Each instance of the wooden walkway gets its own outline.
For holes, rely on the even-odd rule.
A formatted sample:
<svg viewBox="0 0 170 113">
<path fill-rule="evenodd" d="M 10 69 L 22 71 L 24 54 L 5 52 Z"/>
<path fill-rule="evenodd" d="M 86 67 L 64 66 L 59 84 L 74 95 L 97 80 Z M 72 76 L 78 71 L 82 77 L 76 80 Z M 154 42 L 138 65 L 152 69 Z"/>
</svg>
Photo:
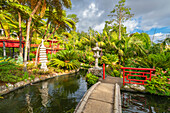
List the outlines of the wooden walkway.
<svg viewBox="0 0 170 113">
<path fill-rule="evenodd" d="M 107 80 L 103 81 L 101 80 L 90 88 L 85 94 L 83 98 L 82 98 L 80 102 L 77 106 L 74 113 L 121 113 L 121 101 L 120 88 L 118 84 L 112 83 L 107 83 Z M 107 79 L 109 79 L 108 77 Z"/>
</svg>

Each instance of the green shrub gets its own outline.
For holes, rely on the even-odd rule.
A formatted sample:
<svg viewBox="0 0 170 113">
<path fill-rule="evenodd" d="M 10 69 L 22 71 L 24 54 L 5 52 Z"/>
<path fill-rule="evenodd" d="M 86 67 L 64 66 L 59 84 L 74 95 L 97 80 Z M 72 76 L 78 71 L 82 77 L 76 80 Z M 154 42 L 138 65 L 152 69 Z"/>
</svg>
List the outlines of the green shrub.
<svg viewBox="0 0 170 113">
<path fill-rule="evenodd" d="M 23 67 L 16 64 L 12 62 L 8 61 L 4 61 L 0 63 L 0 81 L 6 82 L 10 82 L 14 83 L 22 80 L 23 78 L 24 73 L 23 68 Z"/>
<path fill-rule="evenodd" d="M 53 59 L 48 63 L 48 67 L 49 66 L 60 69 L 73 70 L 78 69 L 80 66 L 80 62 L 76 60 L 74 60 L 67 62 L 62 61 L 58 59 Z"/>
<path fill-rule="evenodd" d="M 117 65 L 108 65 L 108 67 L 106 67 L 106 73 L 110 75 L 110 76 L 117 77 L 122 77 L 120 71 L 119 70 L 121 66 L 122 65 L 115 64 Z"/>
<path fill-rule="evenodd" d="M 29 70 L 37 68 L 34 64 L 35 63 L 28 63 L 27 68 L 27 69 L 31 69 Z"/>
<path fill-rule="evenodd" d="M 104 56 L 102 56 L 102 63 L 105 63 L 106 65 L 110 65 L 110 66 L 117 63 L 118 61 L 119 60 L 117 55 L 107 54 Z"/>
<path fill-rule="evenodd" d="M 25 72 L 22 79 L 25 80 L 27 80 L 29 76 L 30 75 L 26 72 Z"/>
<path fill-rule="evenodd" d="M 155 76 L 151 78 L 151 81 L 146 81 L 148 82 L 146 86 L 145 84 L 146 90 L 146 91 L 150 92 L 152 94 L 165 95 L 170 96 L 170 84 L 168 84 L 168 77 L 164 76 L 163 77 L 159 76 Z"/>
<path fill-rule="evenodd" d="M 58 51 L 54 57 L 60 60 L 65 61 L 78 60 L 78 55 L 76 51 L 72 50 L 60 50 L 62 51 Z"/>
<path fill-rule="evenodd" d="M 29 54 L 31 61 L 33 57 L 34 59 L 36 55 L 35 54 L 30 52 Z"/>
<path fill-rule="evenodd" d="M 51 73 L 49 71 L 39 70 L 37 74 L 44 75 Z"/>
<path fill-rule="evenodd" d="M 98 81 L 99 77 L 96 76 L 91 73 L 90 73 L 86 75 L 86 80 L 89 85 L 93 85 L 94 84 Z"/>
<path fill-rule="evenodd" d="M 165 69 L 169 68 L 170 64 L 170 52 L 168 53 L 164 54 L 166 53 L 156 54 L 151 54 L 146 57 L 142 58 L 141 57 L 137 57 L 133 63 L 134 63 L 135 67 L 139 67 L 139 66 L 143 68 L 152 68 L 157 67 Z"/>
<path fill-rule="evenodd" d="M 40 69 L 32 69 L 33 74 L 37 74 L 39 70 Z"/>
<path fill-rule="evenodd" d="M 170 80 L 170 68 L 165 69 L 165 70 L 164 72 L 162 68 L 156 68 L 156 70 L 155 74 L 160 77 L 165 76 L 169 78 Z"/>
</svg>

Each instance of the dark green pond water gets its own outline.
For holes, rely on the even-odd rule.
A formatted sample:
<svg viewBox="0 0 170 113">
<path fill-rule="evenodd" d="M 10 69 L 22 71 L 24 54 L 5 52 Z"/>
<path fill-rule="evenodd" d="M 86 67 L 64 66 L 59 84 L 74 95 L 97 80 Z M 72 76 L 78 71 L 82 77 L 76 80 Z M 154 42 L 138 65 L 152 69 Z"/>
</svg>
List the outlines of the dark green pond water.
<svg viewBox="0 0 170 113">
<path fill-rule="evenodd" d="M 8 94 L 4 96 L 4 99 L 0 99 L 0 113 L 72 113 L 74 110 L 76 106 L 87 90 L 87 85 L 84 76 L 86 72 L 86 71 L 81 70 L 79 73 L 75 74 L 57 77 L 40 83 L 34 84 L 30 86 L 26 86 L 26 87 L 15 91 Z"/>
<path fill-rule="evenodd" d="M 143 94 L 134 93 L 126 92 L 121 92 L 122 99 L 121 97 L 122 103 L 122 112 L 125 113 L 170 113 L 170 97 L 166 97 L 153 95 Z"/>
<path fill-rule="evenodd" d="M 83 96 L 84 94 L 87 90 L 87 84 L 85 80 L 84 76 L 86 72 L 85 70 L 81 70 L 79 73 L 75 74 L 57 77 L 40 83 L 34 84 L 30 86 L 27 86 L 21 89 L 19 89 L 4 96 L 3 95 L 4 99 L 0 99 L 0 113 L 70 113 L 74 112 L 74 110 L 76 106 Z M 152 95 L 148 95 L 138 94 L 126 92 L 121 92 L 122 98 L 122 109 L 123 113 L 170 113 L 170 98 L 166 97 L 156 96 Z"/>
</svg>

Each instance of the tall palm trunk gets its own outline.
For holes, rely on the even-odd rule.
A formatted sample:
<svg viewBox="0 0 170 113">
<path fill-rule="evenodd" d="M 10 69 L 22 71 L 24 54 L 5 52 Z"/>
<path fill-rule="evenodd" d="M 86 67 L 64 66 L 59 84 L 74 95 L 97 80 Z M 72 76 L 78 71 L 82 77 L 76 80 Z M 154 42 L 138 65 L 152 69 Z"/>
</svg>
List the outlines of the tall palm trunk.
<svg viewBox="0 0 170 113">
<path fill-rule="evenodd" d="M 118 38 L 120 42 L 121 39 L 121 22 L 122 16 L 121 18 L 122 14 L 120 9 L 119 23 L 119 37 Z M 118 53 L 119 61 L 119 65 L 121 65 L 121 57 Z"/>
<path fill-rule="evenodd" d="M 27 28 L 27 34 L 26 41 L 25 50 L 24 63 L 24 71 L 28 70 L 27 69 L 27 62 L 26 64 L 27 60 L 27 56 L 28 48 L 29 40 L 30 28 L 32 20 L 32 16 L 34 16 L 34 15 L 41 4 L 41 1 L 43 0 L 39 0 L 36 6 L 30 16 L 28 21 Z"/>
<path fill-rule="evenodd" d="M 23 56 L 22 57 L 23 54 L 22 41 L 22 30 L 21 26 L 22 22 L 21 24 L 22 20 L 21 22 L 21 16 L 20 12 L 18 12 L 18 16 L 19 26 L 19 44 L 20 42 L 19 49 L 19 54 L 22 58 Z"/>
<path fill-rule="evenodd" d="M 119 20 L 119 35 L 118 39 L 121 40 L 121 20 Z"/>
</svg>

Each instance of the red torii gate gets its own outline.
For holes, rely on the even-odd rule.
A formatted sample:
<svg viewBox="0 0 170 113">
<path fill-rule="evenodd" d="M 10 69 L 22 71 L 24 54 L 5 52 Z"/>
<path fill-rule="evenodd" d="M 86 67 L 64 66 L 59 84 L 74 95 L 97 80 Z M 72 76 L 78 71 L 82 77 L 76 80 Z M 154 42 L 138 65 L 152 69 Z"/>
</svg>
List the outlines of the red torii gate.
<svg viewBox="0 0 170 113">
<path fill-rule="evenodd" d="M 13 48 L 13 58 L 14 56 L 14 52 L 15 54 L 14 48 L 19 48 L 20 45 L 19 40 L 13 39 L 14 40 L 8 39 L 0 39 L 0 47 L 3 47 L 3 54 L 5 58 L 6 54 L 6 47 L 11 48 Z M 22 48 L 24 48 L 24 46 L 25 42 L 23 40 L 22 42 Z M 22 50 L 24 51 L 24 49 Z M 24 53 L 25 52 L 23 52 L 23 53 Z"/>
<path fill-rule="evenodd" d="M 7 39 L 6 37 L 2 37 L 4 38 L 0 39 L 0 47 L 3 47 L 3 54 L 5 58 L 6 54 L 6 47 L 11 48 L 13 48 L 13 58 L 14 56 L 15 51 L 14 48 L 19 48 L 20 45 L 19 40 L 15 39 Z M 49 52 L 51 55 L 51 52 L 55 54 L 57 51 L 62 50 L 62 48 L 60 48 L 60 44 L 59 43 L 56 47 L 55 44 L 52 48 L 52 43 L 56 43 L 59 41 L 57 40 L 47 40 L 48 43 L 49 41 L 49 45 L 44 45 L 47 47 L 46 51 L 47 55 Z M 38 47 L 38 44 L 31 44 L 31 47 Z M 25 41 L 22 41 L 22 48 L 24 48 L 24 47 Z M 35 54 L 36 54 L 36 51 L 32 52 Z M 23 56 L 24 54 L 24 49 L 23 50 Z"/>
<path fill-rule="evenodd" d="M 59 41 L 57 40 L 47 40 L 48 43 L 49 41 L 49 45 L 44 45 L 46 48 L 46 52 L 47 54 L 51 54 L 51 52 L 55 54 L 57 51 L 62 50 L 64 49 L 62 48 L 60 48 L 60 44 L 57 44 L 57 46 L 55 45 L 53 45 L 53 43 L 57 43 Z M 38 44 L 31 44 L 31 47 L 37 47 L 40 45 Z M 36 54 L 36 51 L 31 52 L 35 54 Z M 52 46 L 53 46 L 53 47 L 52 48 Z"/>
</svg>

